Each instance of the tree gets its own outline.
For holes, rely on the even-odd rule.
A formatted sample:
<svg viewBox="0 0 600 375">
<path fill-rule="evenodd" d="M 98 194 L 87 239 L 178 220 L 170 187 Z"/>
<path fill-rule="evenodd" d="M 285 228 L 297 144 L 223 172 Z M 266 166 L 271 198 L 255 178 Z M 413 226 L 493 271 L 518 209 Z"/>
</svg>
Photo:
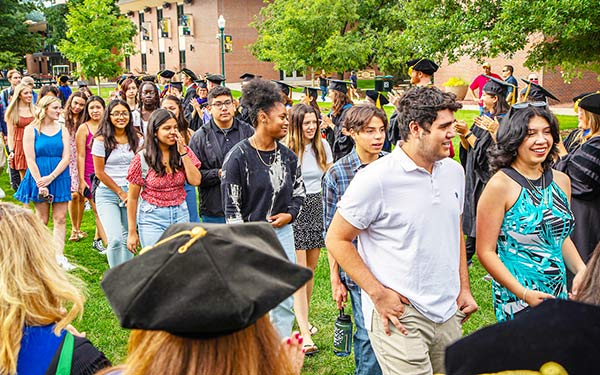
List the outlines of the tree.
<svg viewBox="0 0 600 375">
<path fill-rule="evenodd" d="M 397 71 L 410 58 L 425 56 L 441 62 L 445 57 L 452 63 L 465 55 L 477 59 L 505 55 L 509 58 L 516 52 L 527 48 L 528 53 L 525 65 L 532 69 L 560 67 L 566 80 L 584 70 L 591 70 L 600 73 L 600 8 L 596 2 L 585 0 L 422 0 L 417 1 L 397 0 L 274 0 L 264 7 L 254 24 L 259 34 L 258 40 L 251 48 L 255 56 L 262 60 L 275 62 L 277 68 L 288 70 L 319 67 L 341 70 L 357 69 L 376 65 L 381 71 Z"/>
<path fill-rule="evenodd" d="M 20 0 L 1 0 L 0 5 L 0 66 L 12 68 L 22 64 L 22 60 L 25 54 L 34 52 L 38 50 L 40 45 L 40 38 L 38 34 L 29 32 L 26 22 L 28 13 L 35 9 L 35 5 L 33 2 Z"/>
<path fill-rule="evenodd" d="M 68 29 L 66 35 L 67 39 L 63 39 L 59 44 L 59 50 L 71 61 L 78 63 L 78 73 L 88 77 L 101 78 L 110 78 L 120 75 L 123 70 L 120 64 L 124 58 L 122 51 L 134 49 L 132 39 L 137 32 L 134 24 L 128 19 L 119 14 L 119 10 L 114 0 L 85 0 L 75 3 L 69 3 L 68 8 L 69 12 L 66 18 Z"/>
<path fill-rule="evenodd" d="M 66 34 L 68 29 L 66 21 L 66 16 L 68 11 L 67 4 L 56 4 L 58 5 L 51 6 L 44 9 L 44 13 L 47 23 L 47 37 L 45 41 L 48 45 L 58 45 L 62 39 L 66 39 Z"/>
</svg>

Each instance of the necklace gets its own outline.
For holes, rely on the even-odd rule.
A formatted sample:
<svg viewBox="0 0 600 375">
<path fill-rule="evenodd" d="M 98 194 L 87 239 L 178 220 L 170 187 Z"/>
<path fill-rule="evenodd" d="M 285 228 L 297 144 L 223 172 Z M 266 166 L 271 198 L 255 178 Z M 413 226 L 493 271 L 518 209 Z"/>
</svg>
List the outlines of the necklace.
<svg viewBox="0 0 600 375">
<path fill-rule="evenodd" d="M 275 160 L 276 156 L 270 163 L 266 163 L 261 156 L 256 143 L 255 139 L 252 138 L 251 141 L 251 146 L 253 141 L 254 145 L 252 146 L 254 147 L 258 156 L 260 160 L 266 167 L 270 168 Z M 275 142 L 275 151 L 277 148 L 277 146 Z"/>
<path fill-rule="evenodd" d="M 541 185 L 542 186 L 538 187 L 532 182 L 534 181 L 525 176 L 521 173 L 521 174 L 526 180 L 532 191 L 534 191 L 536 195 L 539 195 L 541 202 L 543 199 L 543 204 L 547 206 L 547 198 L 544 191 L 546 187 L 545 179 L 545 175 L 546 174 L 542 173 L 541 180 Z"/>
</svg>

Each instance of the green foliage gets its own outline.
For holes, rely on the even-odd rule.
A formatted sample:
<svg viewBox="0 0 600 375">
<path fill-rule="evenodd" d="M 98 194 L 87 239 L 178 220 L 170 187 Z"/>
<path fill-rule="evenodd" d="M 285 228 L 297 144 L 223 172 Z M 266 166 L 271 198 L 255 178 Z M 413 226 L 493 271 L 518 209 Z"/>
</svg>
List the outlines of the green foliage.
<svg viewBox="0 0 600 375">
<path fill-rule="evenodd" d="M 124 58 L 122 51 L 132 49 L 133 44 L 132 39 L 136 32 L 136 27 L 128 18 L 121 16 L 114 0 L 84 0 L 68 4 L 68 14 L 66 18 L 68 29 L 66 36 L 59 44 L 60 51 L 71 61 L 78 63 L 78 73 L 87 77 L 102 77 L 107 78 L 114 77 L 122 73 L 122 68 L 120 64 Z"/>
<path fill-rule="evenodd" d="M 15 67 L 21 64 L 22 59 L 25 54 L 34 52 L 38 50 L 40 45 L 40 38 L 38 34 L 29 32 L 27 25 L 24 23 L 27 19 L 28 13 L 36 8 L 32 1 L 20 0 L 0 0 L 0 66 L 5 67 Z"/>
<path fill-rule="evenodd" d="M 45 41 L 47 45 L 58 45 L 61 40 L 66 39 L 66 34 L 68 27 L 66 21 L 66 17 L 68 9 L 66 4 L 58 4 L 44 9 L 44 14 L 46 18 L 47 24 L 47 37 Z"/>
<path fill-rule="evenodd" d="M 442 85 L 448 87 L 467 86 L 468 84 L 466 81 L 459 77 L 451 77 Z"/>
</svg>

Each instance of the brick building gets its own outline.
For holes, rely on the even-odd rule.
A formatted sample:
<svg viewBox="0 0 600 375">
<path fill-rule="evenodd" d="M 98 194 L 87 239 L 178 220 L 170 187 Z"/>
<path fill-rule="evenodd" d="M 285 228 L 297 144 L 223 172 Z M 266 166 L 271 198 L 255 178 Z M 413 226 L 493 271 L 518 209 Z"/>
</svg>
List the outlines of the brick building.
<svg viewBox="0 0 600 375">
<path fill-rule="evenodd" d="M 501 57 L 486 59 L 492 66 L 492 71 L 500 76 L 503 65 L 512 65 L 514 69 L 514 75 L 519 82 L 519 90 L 526 86 L 520 79 L 526 79 L 530 73 L 537 73 L 541 85 L 559 98 L 562 103 L 570 103 L 573 97 L 581 93 L 596 91 L 600 90 L 600 82 L 597 74 L 590 72 L 585 72 L 581 79 L 573 79 L 571 83 L 565 83 L 558 69 L 547 69 L 545 68 L 540 71 L 532 71 L 524 67 L 523 64 L 526 58 L 526 51 L 521 51 L 516 53 L 513 57 L 509 59 Z M 455 63 L 449 64 L 445 60 L 440 66 L 434 77 L 436 86 L 440 86 L 451 77 L 458 77 L 470 83 L 475 77 L 483 72 L 481 66 L 478 62 L 467 57 L 464 57 Z M 468 94 L 465 99 L 470 99 Z M 556 104 L 552 100 L 550 104 Z"/>
<path fill-rule="evenodd" d="M 265 79 L 280 79 L 280 73 L 273 68 L 273 64 L 258 61 L 246 47 L 257 39 L 257 31 L 249 25 L 265 3 L 261 0 L 187 0 L 175 3 L 162 0 L 121 0 L 117 3 L 122 13 L 127 15 L 138 26 L 139 34 L 134 38 L 137 53 L 128 58 L 125 63 L 126 70 L 136 73 L 144 72 L 153 73 L 165 68 L 178 71 L 185 66 L 198 74 L 208 72 L 221 73 L 221 61 L 220 42 L 217 36 L 219 32 L 217 20 L 222 14 L 226 21 L 224 34 L 232 37 L 232 52 L 225 54 L 225 74 L 230 82 L 238 81 L 241 74 L 248 72 L 262 75 Z"/>
</svg>

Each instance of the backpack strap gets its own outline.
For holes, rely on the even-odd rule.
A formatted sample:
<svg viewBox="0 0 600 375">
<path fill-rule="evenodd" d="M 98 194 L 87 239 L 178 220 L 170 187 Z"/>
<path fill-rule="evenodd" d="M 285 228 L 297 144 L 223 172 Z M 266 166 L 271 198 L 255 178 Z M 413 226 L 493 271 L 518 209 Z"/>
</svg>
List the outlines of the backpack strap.
<svg viewBox="0 0 600 375">
<path fill-rule="evenodd" d="M 56 375 L 70 375 L 71 373 L 72 361 L 74 349 L 74 336 L 69 332 L 67 332 L 64 339 L 56 371 Z"/>
</svg>

